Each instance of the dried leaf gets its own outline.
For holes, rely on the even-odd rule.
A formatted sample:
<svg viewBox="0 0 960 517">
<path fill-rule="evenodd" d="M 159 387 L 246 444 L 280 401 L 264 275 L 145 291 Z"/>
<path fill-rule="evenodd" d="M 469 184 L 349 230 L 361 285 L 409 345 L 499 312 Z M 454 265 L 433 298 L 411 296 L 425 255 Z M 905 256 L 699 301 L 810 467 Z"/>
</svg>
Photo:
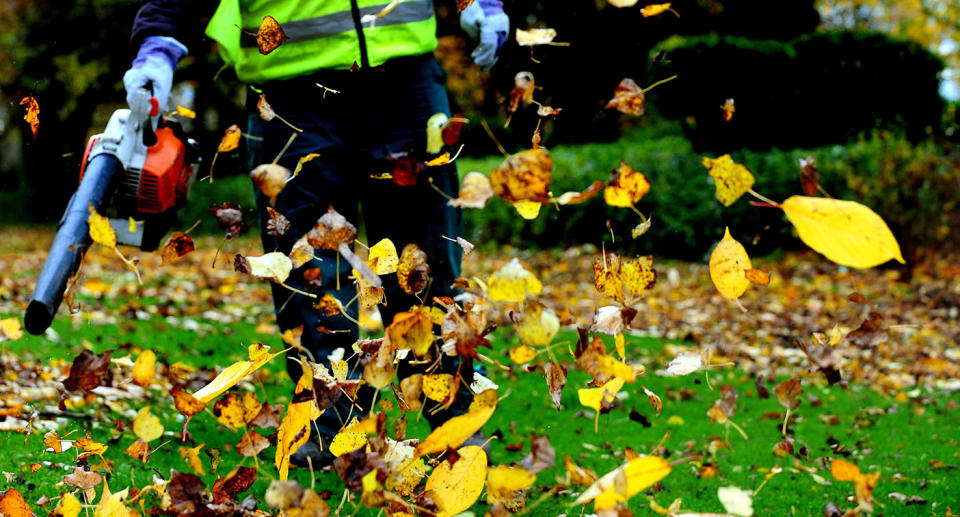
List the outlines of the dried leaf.
<svg viewBox="0 0 960 517">
<path fill-rule="evenodd" d="M 715 159 L 704 157 L 700 162 L 707 168 L 710 175 L 714 179 L 716 190 L 716 195 L 719 201 L 725 206 L 729 206 L 746 193 L 751 190 L 755 180 L 753 174 L 744 166 L 733 161 L 729 154 L 725 154 Z"/>
<path fill-rule="evenodd" d="M 256 187 L 268 198 L 271 205 L 276 204 L 276 198 L 286 185 L 291 176 L 291 172 L 286 168 L 277 164 L 270 163 L 259 165 L 251 171 L 250 176 Z"/>
<path fill-rule="evenodd" d="M 547 150 L 542 148 L 519 152 L 509 157 L 498 167 L 492 171 L 490 178 L 491 185 L 494 193 L 510 203 L 515 203 L 519 201 L 533 201 L 545 204 L 549 199 L 548 189 L 552 179 L 551 171 L 552 167 L 552 161 Z"/>
<path fill-rule="evenodd" d="M 820 188 L 820 176 L 815 164 L 815 158 L 811 156 L 799 159 L 801 181 L 804 192 L 807 196 L 815 196 Z"/>
<path fill-rule="evenodd" d="M 662 4 L 652 4 L 648 5 L 641 9 L 640 13 L 644 18 L 658 15 L 671 9 L 671 3 L 664 3 Z"/>
<path fill-rule="evenodd" d="M 23 118 L 30 126 L 33 138 L 36 139 L 37 137 L 39 126 L 39 106 L 37 100 L 32 96 L 27 96 L 20 100 L 19 105 L 27 105 L 26 112 Z"/>
<path fill-rule="evenodd" d="M 257 33 L 257 46 L 259 51 L 262 55 L 266 55 L 270 53 L 289 39 L 276 19 L 271 16 L 267 15 L 263 19 Z"/>
<path fill-rule="evenodd" d="M 566 369 L 555 361 L 550 361 L 544 365 L 545 378 L 551 398 L 557 410 L 561 409 L 561 402 L 562 390 L 566 383 Z"/>
<path fill-rule="evenodd" d="M 357 235 L 356 227 L 349 222 L 330 205 L 327 212 L 320 217 L 307 235 L 308 243 L 315 248 L 335 250 L 339 250 L 340 244 L 351 244 Z"/>
<path fill-rule="evenodd" d="M 750 259 L 742 245 L 731 236 L 728 228 L 726 228 L 724 237 L 713 250 L 709 263 L 709 268 L 711 279 L 719 292 L 727 299 L 735 299 L 740 297 L 750 285 L 750 281 L 746 278 L 745 271 L 752 269 Z"/>
<path fill-rule="evenodd" d="M 236 445 L 237 452 L 244 456 L 249 457 L 256 456 L 261 452 L 270 446 L 269 440 L 251 428 L 244 435 Z"/>
<path fill-rule="evenodd" d="M 802 401 L 799 397 L 802 391 L 801 381 L 799 377 L 795 376 L 792 378 L 784 381 L 778 384 L 774 389 L 774 393 L 779 403 L 787 409 L 794 409 L 798 407 Z"/>
<path fill-rule="evenodd" d="M 551 43 L 557 35 L 556 30 L 551 28 L 536 28 L 524 30 L 517 28 L 515 32 L 515 39 L 517 44 L 521 46 L 531 46 L 547 44 Z"/>
<path fill-rule="evenodd" d="M 472 506 L 482 492 L 487 474 L 487 456 L 481 447 L 473 445 L 459 448 L 456 453 L 460 458 L 452 465 L 448 462 L 443 462 L 436 467 L 426 482 L 425 491 L 437 506 L 436 517 L 450 517 L 458 514 Z"/>
<path fill-rule="evenodd" d="M 84 390 L 89 392 L 112 377 L 109 368 L 111 351 L 107 351 L 100 354 L 94 354 L 85 348 L 74 360 L 70 368 L 69 375 L 63 382 L 64 388 L 68 391 Z"/>
<path fill-rule="evenodd" d="M 369 248 L 367 262 L 374 274 L 380 275 L 392 273 L 397 271 L 399 263 L 396 247 L 390 239 L 384 238 Z"/>
<path fill-rule="evenodd" d="M 599 180 L 594 182 L 591 186 L 581 192 L 572 191 L 561 194 L 557 199 L 557 203 L 560 205 L 569 205 L 583 202 L 593 197 L 603 190 L 606 184 Z"/>
<path fill-rule="evenodd" d="M 623 113 L 630 115 L 642 115 L 645 111 L 645 95 L 642 89 L 630 78 L 624 78 L 619 84 L 615 90 L 613 98 L 606 104 L 605 108 L 614 108 Z"/>
<path fill-rule="evenodd" d="M 271 252 L 259 257 L 253 256 L 245 257 L 247 266 L 250 273 L 254 276 L 272 281 L 278 283 L 284 283 L 287 279 L 292 270 L 293 266 L 292 262 L 288 256 L 280 252 Z"/>
<path fill-rule="evenodd" d="M 217 152 L 229 152 L 238 148 L 242 132 L 238 125 L 234 124 L 226 129 L 222 138 L 218 145 Z"/>
<path fill-rule="evenodd" d="M 225 232 L 226 239 L 230 239 L 242 235 L 246 230 L 246 226 L 243 220 L 243 215 L 238 204 L 230 203 L 224 203 L 220 205 L 211 205 L 209 209 L 214 215 L 218 223 Z"/>
<path fill-rule="evenodd" d="M 427 255 L 416 244 L 410 243 L 405 246 L 401 253 L 397 272 L 397 276 L 399 284 L 404 291 L 410 294 L 414 294 L 418 293 L 424 289 L 428 282 L 431 270 L 427 262 Z"/>
<path fill-rule="evenodd" d="M 161 250 L 161 266 L 168 264 L 191 252 L 195 249 L 193 240 L 186 234 L 182 232 L 172 232 L 166 243 Z"/>
<path fill-rule="evenodd" d="M 399 349 L 411 349 L 418 357 L 426 354 L 434 343 L 433 324 L 427 316 L 420 312 L 400 312 L 394 316 L 393 322 L 387 328 L 385 334 L 394 348 Z"/>
<path fill-rule="evenodd" d="M 633 170 L 625 161 L 621 161 L 618 169 L 612 171 L 612 179 L 608 182 L 604 192 L 604 200 L 609 206 L 624 207 L 628 207 L 632 206 L 648 193 L 650 189 L 650 183 L 647 179 L 641 172 Z"/>
<path fill-rule="evenodd" d="M 732 119 L 735 112 L 735 108 L 734 99 L 728 98 L 725 102 L 721 107 L 723 120 L 728 122 Z"/>
<path fill-rule="evenodd" d="M 504 127 L 508 126 L 513 115 L 519 107 L 520 103 L 528 104 L 533 102 L 533 95 L 535 88 L 535 81 L 532 73 L 525 71 L 521 71 L 516 74 L 514 79 L 515 85 L 509 94 L 509 102 L 506 110 L 507 116 Z"/>
<path fill-rule="evenodd" d="M 290 229 L 291 223 L 284 215 L 277 211 L 271 206 L 266 207 L 269 217 L 269 218 L 266 224 L 267 234 L 277 237 L 282 237 Z"/>
</svg>

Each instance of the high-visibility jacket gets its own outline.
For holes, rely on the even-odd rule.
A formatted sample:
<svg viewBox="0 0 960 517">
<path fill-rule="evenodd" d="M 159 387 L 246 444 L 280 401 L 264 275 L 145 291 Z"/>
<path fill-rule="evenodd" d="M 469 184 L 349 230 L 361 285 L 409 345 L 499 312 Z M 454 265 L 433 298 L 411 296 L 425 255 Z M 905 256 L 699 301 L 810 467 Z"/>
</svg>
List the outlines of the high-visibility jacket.
<svg viewBox="0 0 960 517">
<path fill-rule="evenodd" d="M 206 35 L 218 42 L 219 53 L 226 63 L 233 66 L 240 80 L 251 83 L 296 77 L 322 69 L 347 69 L 356 64 L 363 67 L 380 65 L 392 58 L 433 52 L 437 44 L 433 0 L 403 0 L 372 22 L 360 23 L 363 18 L 382 13 L 390 4 L 387 0 L 222 0 L 206 29 Z M 262 55 L 257 48 L 256 34 L 263 18 L 268 15 L 276 19 L 289 39 L 267 55 Z"/>
</svg>

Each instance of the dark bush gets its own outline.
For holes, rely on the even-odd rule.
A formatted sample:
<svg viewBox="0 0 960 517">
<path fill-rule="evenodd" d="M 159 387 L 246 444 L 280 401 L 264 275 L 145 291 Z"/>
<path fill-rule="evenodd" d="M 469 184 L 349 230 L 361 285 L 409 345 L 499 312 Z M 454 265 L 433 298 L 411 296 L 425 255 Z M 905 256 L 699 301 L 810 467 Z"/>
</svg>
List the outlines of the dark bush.
<svg viewBox="0 0 960 517">
<path fill-rule="evenodd" d="M 653 49 L 666 51 L 666 60 L 654 67 L 657 78 L 677 74 L 679 78 L 658 90 L 652 101 L 664 116 L 682 120 L 695 149 L 722 152 L 745 147 L 755 149 L 810 147 L 843 142 L 875 129 L 899 129 L 914 141 L 939 131 L 945 106 L 938 92 L 938 73 L 944 68 L 941 60 L 918 44 L 894 39 L 881 34 L 832 32 L 807 35 L 788 41 L 763 41 L 718 35 L 672 38 Z M 728 97 L 735 99 L 736 113 L 730 123 L 723 120 L 720 107 Z"/>
</svg>

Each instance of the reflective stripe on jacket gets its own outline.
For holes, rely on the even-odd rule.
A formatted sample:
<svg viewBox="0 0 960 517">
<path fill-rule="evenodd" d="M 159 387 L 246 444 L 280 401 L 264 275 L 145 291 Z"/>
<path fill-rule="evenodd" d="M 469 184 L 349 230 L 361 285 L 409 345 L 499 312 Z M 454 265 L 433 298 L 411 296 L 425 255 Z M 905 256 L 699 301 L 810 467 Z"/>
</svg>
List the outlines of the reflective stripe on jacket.
<svg viewBox="0 0 960 517">
<path fill-rule="evenodd" d="M 370 18 L 384 11 L 390 4 L 380 0 L 221 0 L 217 10 L 207 26 L 206 35 L 218 42 L 219 52 L 226 63 L 234 66 L 239 80 L 250 83 L 291 78 L 323 69 L 346 69 L 355 64 L 362 66 L 377 66 L 392 58 L 433 52 L 437 44 L 433 0 L 402 0 L 372 22 L 360 23 L 365 17 Z M 261 55 L 256 46 L 256 34 L 263 18 L 269 14 L 279 22 L 289 39 L 267 55 Z"/>
</svg>

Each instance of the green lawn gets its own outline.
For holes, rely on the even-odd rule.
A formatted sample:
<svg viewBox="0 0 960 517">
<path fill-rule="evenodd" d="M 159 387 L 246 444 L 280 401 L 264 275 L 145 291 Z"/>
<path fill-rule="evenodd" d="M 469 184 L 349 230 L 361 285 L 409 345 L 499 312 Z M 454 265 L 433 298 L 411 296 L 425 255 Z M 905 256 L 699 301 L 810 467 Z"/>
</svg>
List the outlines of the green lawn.
<svg viewBox="0 0 960 517">
<path fill-rule="evenodd" d="M 529 450 L 530 433 L 547 434 L 557 454 L 557 467 L 541 472 L 527 496 L 530 504 L 552 489 L 560 492 L 546 497 L 530 514 L 537 515 L 579 514 L 581 509 L 568 507 L 582 488 L 561 486 L 564 454 L 601 476 L 622 463 L 624 447 L 648 454 L 662 439 L 668 460 L 676 463 L 671 474 L 659 484 L 631 499 L 630 506 L 639 515 L 649 515 L 648 496 L 665 506 L 678 497 L 688 511 L 723 512 L 716 488 L 731 485 L 754 490 L 777 465 L 784 470 L 770 479 L 754 500 L 755 515 L 820 515 L 823 504 L 834 501 L 842 508 L 852 508 L 853 484 L 833 481 L 825 458 L 844 457 L 868 472 L 882 473 L 875 491 L 878 516 L 946 515 L 948 505 L 959 509 L 960 478 L 955 467 L 960 461 L 956 409 L 960 396 L 908 390 L 898 402 L 874 393 L 865 386 L 825 387 L 817 377 L 804 377 L 804 399 L 791 424 L 797 455 L 778 458 L 772 449 L 779 440 L 783 409 L 774 398 L 758 399 L 752 376 L 738 370 L 711 370 L 709 387 L 703 373 L 671 378 L 654 373 L 670 359 L 663 341 L 632 337 L 627 340 L 628 356 L 647 366 L 648 373 L 624 388 L 615 408 L 599 419 L 599 433 L 594 432 L 594 413 L 578 405 L 576 390 L 589 380 L 585 374 L 571 369 L 559 412 L 552 407 L 542 373 L 489 369 L 490 377 L 500 385 L 501 403 L 484 430 L 494 436 L 492 464 L 518 463 Z M 58 340 L 29 336 L 6 344 L 5 367 L 9 381 L 13 357 L 44 362 L 73 358 L 86 344 L 96 352 L 113 349 L 115 358 L 150 347 L 167 365 L 179 362 L 198 367 L 224 366 L 245 356 L 245 344 L 265 339 L 273 346 L 281 346 L 273 336 L 257 333 L 252 323 L 221 324 L 197 318 L 197 330 L 184 330 L 156 316 L 115 325 L 74 324 L 63 317 L 54 324 Z M 178 453 L 177 435 L 183 422 L 167 393 L 153 392 L 146 399 L 105 405 L 102 397 L 70 410 L 85 417 L 58 422 L 57 431 L 74 439 L 89 429 L 94 439 L 111 445 L 104 457 L 114 463 L 109 483 L 112 490 L 149 485 L 154 475 L 168 476 L 170 468 L 187 473 L 191 470 Z M 43 452 L 43 428 L 32 434 L 0 433 L 0 470 L 15 474 L 9 485 L 19 488 L 31 504 L 44 495 L 53 498 L 68 487 L 57 485 L 76 463 L 73 450 L 58 455 Z M 135 439 L 128 425 L 117 432 L 116 420 L 128 422 L 143 404 L 150 404 L 167 429 L 167 435 L 153 444 L 166 441 L 145 465 L 121 453 Z M 254 465 L 230 450 L 243 434 L 218 424 L 208 410 L 190 422 L 193 444 L 222 450 L 223 460 L 216 472 L 223 475 L 239 464 Z M 241 384 L 240 389 L 253 389 L 270 403 L 288 402 L 291 389 L 279 357 L 265 367 L 261 381 Z M 736 388 L 740 398 L 734 420 L 750 438 L 708 420 L 706 412 L 725 383 Z M 250 491 L 261 500 L 268 481 L 275 476 L 272 446 L 260 454 L 258 482 Z M 331 472 L 316 473 L 315 489 L 331 493 L 328 502 L 336 508 L 344 491 L 341 481 Z M 506 352 L 513 339 L 509 332 L 496 333 L 494 357 L 510 365 Z M 641 384 L 663 397 L 664 409 L 658 417 L 640 388 Z M 555 340 L 554 353 L 563 356 L 576 334 L 564 330 Z M 892 492 L 925 498 L 926 506 L 909 506 L 886 495 Z M 425 437 L 429 428 L 422 421 L 408 426 L 408 436 Z M 374 515 L 378 512 L 345 504 L 343 514 Z M 202 454 L 208 487 L 216 478 L 207 455 Z M 290 476 L 309 485 L 310 473 L 298 468 Z M 708 462 L 718 469 L 715 478 L 698 476 Z M 523 450 L 511 452 L 506 447 L 520 443 Z M 44 464 L 36 473 L 29 470 L 32 463 Z"/>
</svg>

